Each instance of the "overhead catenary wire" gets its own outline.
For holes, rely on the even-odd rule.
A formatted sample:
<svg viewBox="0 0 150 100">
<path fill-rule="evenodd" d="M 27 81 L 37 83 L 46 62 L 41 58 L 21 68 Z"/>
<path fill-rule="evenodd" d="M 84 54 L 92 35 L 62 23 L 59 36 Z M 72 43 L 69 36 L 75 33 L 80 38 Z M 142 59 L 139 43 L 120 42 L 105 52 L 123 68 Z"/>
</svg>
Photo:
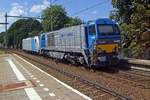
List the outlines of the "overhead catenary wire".
<svg viewBox="0 0 150 100">
<path fill-rule="evenodd" d="M 53 4 L 59 0 L 55 0 L 51 2 Z"/>
<path fill-rule="evenodd" d="M 74 13 L 74 15 L 77 15 L 86 11 L 92 9 L 96 7 L 104 4 L 110 1 L 111 0 L 106 0 L 102 2 L 100 2 L 98 3 L 88 7 L 83 9 L 79 11 Z"/>
</svg>

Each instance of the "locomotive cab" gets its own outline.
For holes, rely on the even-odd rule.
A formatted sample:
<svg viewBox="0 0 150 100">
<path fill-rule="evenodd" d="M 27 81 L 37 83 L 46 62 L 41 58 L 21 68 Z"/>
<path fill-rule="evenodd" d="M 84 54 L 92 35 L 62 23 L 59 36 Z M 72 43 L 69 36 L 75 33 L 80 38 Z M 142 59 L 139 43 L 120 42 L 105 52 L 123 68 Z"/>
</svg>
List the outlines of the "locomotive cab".
<svg viewBox="0 0 150 100">
<path fill-rule="evenodd" d="M 116 23 L 109 19 L 100 19 L 98 20 L 89 22 L 87 26 L 87 30 L 86 34 L 87 34 L 86 38 L 87 42 L 87 47 L 90 53 L 89 57 L 90 63 L 90 65 L 100 67 L 98 66 L 103 66 L 116 65 L 118 62 L 118 57 L 117 57 L 119 52 L 120 44 L 120 31 Z"/>
</svg>

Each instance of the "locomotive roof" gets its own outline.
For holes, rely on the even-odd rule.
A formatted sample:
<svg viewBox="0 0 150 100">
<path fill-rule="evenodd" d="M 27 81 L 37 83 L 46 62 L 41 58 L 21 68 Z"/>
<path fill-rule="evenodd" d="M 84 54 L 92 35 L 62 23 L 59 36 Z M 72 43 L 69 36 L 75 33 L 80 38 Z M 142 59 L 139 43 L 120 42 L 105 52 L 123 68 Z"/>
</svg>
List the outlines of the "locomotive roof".
<svg viewBox="0 0 150 100">
<path fill-rule="evenodd" d="M 93 24 L 116 24 L 116 22 L 108 18 L 99 18 L 99 19 L 88 21 L 87 23 L 81 24 L 81 26 L 87 26 Z M 50 34 L 55 32 L 56 33 L 60 31 L 68 28 L 72 28 L 80 25 L 75 25 L 76 26 L 65 27 L 58 30 L 44 33 L 42 33 L 42 35 L 45 34 Z"/>
<path fill-rule="evenodd" d="M 116 24 L 116 22 L 108 18 L 101 18 L 94 20 L 90 21 L 89 20 L 87 24 L 95 23 L 98 24 Z"/>
</svg>

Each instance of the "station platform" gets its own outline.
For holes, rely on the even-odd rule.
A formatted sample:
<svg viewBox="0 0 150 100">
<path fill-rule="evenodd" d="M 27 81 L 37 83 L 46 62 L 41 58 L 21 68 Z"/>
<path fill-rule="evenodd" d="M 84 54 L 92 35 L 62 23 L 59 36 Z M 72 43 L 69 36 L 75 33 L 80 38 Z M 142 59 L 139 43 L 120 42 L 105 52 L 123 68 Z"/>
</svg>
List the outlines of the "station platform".
<svg viewBox="0 0 150 100">
<path fill-rule="evenodd" d="M 47 73 L 37 67 L 19 56 L 15 54 L 3 54 L 1 55 L 0 56 L 0 100 L 92 100 L 92 99 L 76 90 L 64 83 Z"/>
</svg>

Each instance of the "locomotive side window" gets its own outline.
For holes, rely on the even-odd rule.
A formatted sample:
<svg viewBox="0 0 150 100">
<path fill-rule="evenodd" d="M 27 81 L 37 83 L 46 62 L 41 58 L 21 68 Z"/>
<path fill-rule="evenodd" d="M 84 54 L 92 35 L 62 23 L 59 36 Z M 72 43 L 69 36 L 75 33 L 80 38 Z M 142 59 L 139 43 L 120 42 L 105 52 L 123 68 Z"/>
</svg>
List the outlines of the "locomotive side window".
<svg viewBox="0 0 150 100">
<path fill-rule="evenodd" d="M 91 25 L 93 26 L 89 26 L 89 35 L 96 35 L 95 25 Z"/>
<path fill-rule="evenodd" d="M 115 34 L 116 33 L 118 33 L 119 35 L 120 31 L 119 28 L 116 24 L 114 27 Z"/>
</svg>

